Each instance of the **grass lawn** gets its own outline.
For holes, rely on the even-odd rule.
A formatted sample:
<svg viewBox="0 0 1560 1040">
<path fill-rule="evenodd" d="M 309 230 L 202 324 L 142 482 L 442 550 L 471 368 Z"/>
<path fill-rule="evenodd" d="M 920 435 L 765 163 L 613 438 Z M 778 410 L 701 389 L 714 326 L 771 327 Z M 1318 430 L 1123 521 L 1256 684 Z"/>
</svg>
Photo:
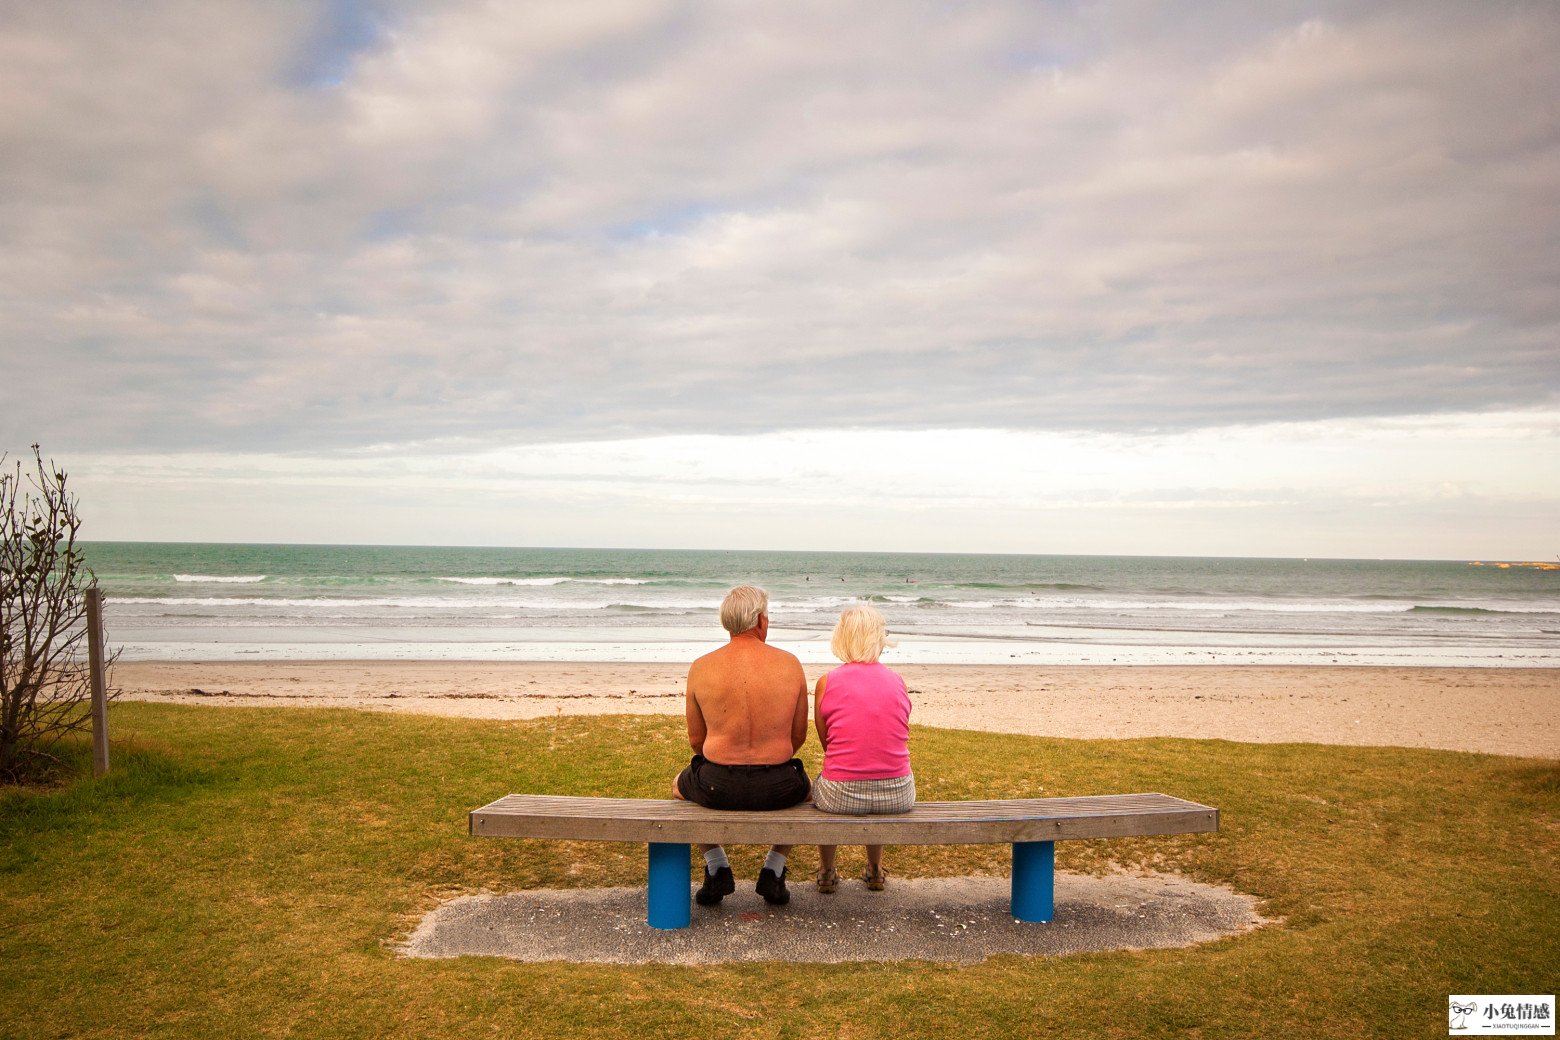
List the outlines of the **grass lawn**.
<svg viewBox="0 0 1560 1040">
<path fill-rule="evenodd" d="M 1075 741 L 917 728 L 912 748 L 924 800 L 1162 791 L 1222 808 L 1222 834 L 1058 844 L 1061 870 L 1104 870 L 1113 862 L 1170 869 L 1257 895 L 1282 925 L 1188 949 L 1025 959 L 1010 956 L 967 967 L 917 963 L 870 965 L 596 966 L 398 959 L 387 947 L 442 898 L 469 891 L 643 884 L 643 846 L 477 839 L 466 836 L 466 812 L 507 792 L 661 797 L 687 756 L 680 717 L 568 718 L 505 723 L 335 711 L 118 704 L 112 711 L 115 772 L 53 788 L 0 792 L 0 1037 L 556 1037 L 999 1037 L 1444 1037 L 1448 993 L 1553 993 L 1560 978 L 1560 763 L 1445 752 L 1179 740 Z M 1006 846 L 892 849 L 896 877 L 1007 873 Z M 761 849 L 735 849 L 739 876 L 755 876 Z M 810 876 L 814 850 L 797 850 L 793 874 Z"/>
</svg>

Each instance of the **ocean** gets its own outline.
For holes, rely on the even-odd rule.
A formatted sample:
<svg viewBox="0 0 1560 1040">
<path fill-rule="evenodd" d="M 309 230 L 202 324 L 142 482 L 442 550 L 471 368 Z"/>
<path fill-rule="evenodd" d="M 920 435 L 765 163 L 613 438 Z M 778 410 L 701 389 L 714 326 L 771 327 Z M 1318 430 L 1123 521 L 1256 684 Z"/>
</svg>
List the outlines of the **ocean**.
<svg viewBox="0 0 1560 1040">
<path fill-rule="evenodd" d="M 1560 568 L 1540 563 L 1502 565 L 1480 561 L 1396 561 L 945 554 L 701 551 L 96 542 L 84 547 L 104 591 L 109 642 L 127 659 L 194 660 L 403 659 L 674 662 L 691 660 L 725 639 L 715 612 L 727 587 L 747 581 L 769 590 L 772 642 L 796 653 L 808 664 L 829 664 L 828 636 L 841 607 L 865 599 L 883 611 L 896 644 L 886 662 L 956 664 L 1310 664 L 1560 666 Z"/>
</svg>

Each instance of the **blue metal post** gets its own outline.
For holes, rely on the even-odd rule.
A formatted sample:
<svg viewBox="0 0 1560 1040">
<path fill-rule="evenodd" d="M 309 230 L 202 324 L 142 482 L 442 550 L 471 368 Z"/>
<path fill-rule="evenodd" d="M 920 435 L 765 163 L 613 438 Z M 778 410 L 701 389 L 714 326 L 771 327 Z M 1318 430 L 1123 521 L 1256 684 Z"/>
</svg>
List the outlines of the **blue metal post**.
<svg viewBox="0 0 1560 1040">
<path fill-rule="evenodd" d="M 685 843 L 649 843 L 647 919 L 649 926 L 660 929 L 676 929 L 689 927 L 691 920 L 690 874 L 690 845 Z"/>
<path fill-rule="evenodd" d="M 1054 841 L 1015 842 L 1012 847 L 1011 911 L 1015 919 L 1028 922 L 1049 922 L 1054 913 Z"/>
</svg>

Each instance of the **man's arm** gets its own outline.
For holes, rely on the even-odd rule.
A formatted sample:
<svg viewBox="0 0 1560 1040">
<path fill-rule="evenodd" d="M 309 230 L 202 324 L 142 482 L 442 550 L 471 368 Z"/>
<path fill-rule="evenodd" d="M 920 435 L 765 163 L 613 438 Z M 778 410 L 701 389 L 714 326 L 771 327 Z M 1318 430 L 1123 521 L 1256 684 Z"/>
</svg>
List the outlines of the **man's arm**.
<svg viewBox="0 0 1560 1040">
<path fill-rule="evenodd" d="M 799 674 L 794 715 L 792 720 L 791 737 L 793 748 L 793 754 L 805 744 L 807 738 L 808 724 L 808 692 L 804 674 Z M 796 671 L 801 672 L 799 663 Z"/>
<path fill-rule="evenodd" d="M 686 688 L 685 709 L 689 745 L 696 754 L 701 754 L 708 732 L 708 728 L 697 699 L 695 692 L 694 672 L 690 670 Z"/>
</svg>

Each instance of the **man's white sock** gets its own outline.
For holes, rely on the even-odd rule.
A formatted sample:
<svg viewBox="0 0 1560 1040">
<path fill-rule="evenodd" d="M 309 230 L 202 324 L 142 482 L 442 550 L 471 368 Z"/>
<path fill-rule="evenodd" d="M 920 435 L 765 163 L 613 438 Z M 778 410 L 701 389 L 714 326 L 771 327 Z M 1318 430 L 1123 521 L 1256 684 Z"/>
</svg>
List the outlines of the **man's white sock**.
<svg viewBox="0 0 1560 1040">
<path fill-rule="evenodd" d="M 722 847 L 716 847 L 704 853 L 704 858 L 707 870 L 712 874 L 716 872 L 721 868 L 729 868 L 730 864 L 727 856 Z"/>
<path fill-rule="evenodd" d="M 774 851 L 770 851 L 767 855 L 764 863 L 764 867 L 773 871 L 778 876 L 784 872 L 788 858 L 784 855 Z"/>
</svg>

